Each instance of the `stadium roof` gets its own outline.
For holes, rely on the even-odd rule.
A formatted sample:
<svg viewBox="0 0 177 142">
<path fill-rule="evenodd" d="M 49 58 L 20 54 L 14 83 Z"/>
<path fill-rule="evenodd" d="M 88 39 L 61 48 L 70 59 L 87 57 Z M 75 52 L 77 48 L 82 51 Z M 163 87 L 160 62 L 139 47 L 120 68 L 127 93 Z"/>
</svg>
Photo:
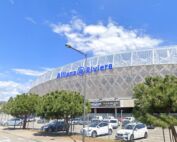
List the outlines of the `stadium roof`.
<svg viewBox="0 0 177 142">
<path fill-rule="evenodd" d="M 99 65 L 112 64 L 113 68 L 123 67 L 134 66 L 144 65 L 161 64 L 177 64 L 177 47 L 171 47 L 169 48 L 156 48 L 141 50 L 137 50 L 124 52 L 116 53 L 111 55 L 99 56 L 88 58 L 87 63 L 87 67 L 94 67 Z M 45 82 L 51 80 L 56 79 L 59 72 L 68 72 L 77 70 L 79 67 L 83 67 L 84 65 L 84 60 L 79 60 L 79 61 L 68 64 L 64 66 L 60 67 L 48 72 L 41 76 L 35 81 L 33 82 L 32 86 L 36 86 L 37 85 Z"/>
</svg>

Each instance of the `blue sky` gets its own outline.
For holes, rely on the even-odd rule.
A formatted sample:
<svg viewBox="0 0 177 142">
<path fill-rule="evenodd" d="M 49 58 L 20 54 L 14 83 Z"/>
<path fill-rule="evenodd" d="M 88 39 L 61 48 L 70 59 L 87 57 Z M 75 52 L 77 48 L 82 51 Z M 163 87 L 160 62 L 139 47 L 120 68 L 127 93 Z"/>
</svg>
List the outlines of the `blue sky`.
<svg viewBox="0 0 177 142">
<path fill-rule="evenodd" d="M 26 92 L 30 87 L 31 82 L 40 75 L 53 68 L 82 59 L 82 56 L 64 47 L 65 43 L 68 42 L 76 48 L 85 52 L 89 53 L 89 56 L 110 54 L 110 53 L 128 50 L 150 48 L 159 48 L 165 46 L 177 46 L 177 16 L 176 12 L 177 2 L 176 0 L 163 1 L 159 0 L 80 0 L 2 0 L 0 2 L 0 61 L 0 100 L 7 100 L 10 96 L 14 96 L 19 93 Z"/>
</svg>

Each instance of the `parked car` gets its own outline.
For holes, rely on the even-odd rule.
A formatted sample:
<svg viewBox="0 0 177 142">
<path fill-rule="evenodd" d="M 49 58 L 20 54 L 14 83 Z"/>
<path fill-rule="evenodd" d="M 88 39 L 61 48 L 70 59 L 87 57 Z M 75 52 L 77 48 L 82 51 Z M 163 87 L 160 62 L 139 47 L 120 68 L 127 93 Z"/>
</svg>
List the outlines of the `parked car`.
<svg viewBox="0 0 177 142">
<path fill-rule="evenodd" d="M 92 118 L 91 123 L 98 123 L 102 122 L 102 120 L 94 119 L 93 120 Z M 108 123 L 108 122 L 107 121 L 107 123 Z"/>
<path fill-rule="evenodd" d="M 83 129 L 81 129 L 81 134 L 84 135 L 88 136 L 95 137 L 102 135 L 107 135 L 105 134 L 111 135 L 113 130 L 111 125 L 109 123 L 103 122 L 99 122 L 101 123 L 93 123 L 91 124 L 87 127 Z"/>
<path fill-rule="evenodd" d="M 72 124 L 71 123 L 75 125 L 81 124 L 81 120 L 82 122 L 81 118 L 75 118 L 69 121 L 71 122 L 68 123 Z"/>
<path fill-rule="evenodd" d="M 125 120 L 129 120 L 131 122 L 135 121 L 135 118 L 133 117 L 126 117 L 122 120 L 124 121 Z"/>
<path fill-rule="evenodd" d="M 0 125 L 3 125 L 4 123 L 5 122 L 1 120 L 0 123 Z"/>
<path fill-rule="evenodd" d="M 37 123 L 39 124 L 48 123 L 48 120 L 47 120 L 43 118 L 39 118 L 41 119 L 37 119 Z"/>
<path fill-rule="evenodd" d="M 134 139 L 143 138 L 147 138 L 148 136 L 148 131 L 146 125 L 142 123 L 131 123 L 127 124 L 124 128 L 125 129 L 121 129 L 117 131 L 115 138 L 120 140 L 129 141 L 133 141 Z"/>
<path fill-rule="evenodd" d="M 103 122 L 105 122 L 110 123 L 113 129 L 117 129 L 119 125 L 119 121 L 116 119 L 112 119 L 114 118 L 110 119 L 104 119 Z"/>
<path fill-rule="evenodd" d="M 91 123 L 98 123 L 102 121 L 103 121 L 103 117 L 101 116 L 96 116 L 91 119 Z"/>
<path fill-rule="evenodd" d="M 23 124 L 23 120 L 19 118 L 12 118 L 10 119 L 6 121 L 5 121 L 3 125 L 8 126 L 19 126 Z"/>
<path fill-rule="evenodd" d="M 147 124 L 146 127 L 147 125 L 147 129 L 154 129 L 155 127 L 155 126 L 151 124 Z"/>
<path fill-rule="evenodd" d="M 56 121 L 52 121 L 46 125 L 42 126 L 41 129 L 42 131 L 49 132 L 65 131 L 67 130 L 67 126 L 65 122 L 62 120 L 54 120 Z"/>
<path fill-rule="evenodd" d="M 29 116 L 31 117 L 27 117 L 27 122 L 34 122 L 35 121 L 35 117 Z"/>
<path fill-rule="evenodd" d="M 103 117 L 101 116 L 95 116 L 94 119 L 101 120 L 103 120 Z"/>
<path fill-rule="evenodd" d="M 123 120 L 122 124 L 122 128 L 124 128 L 127 124 L 131 123 L 128 119 L 124 119 L 126 120 Z"/>
<path fill-rule="evenodd" d="M 90 124 L 90 121 L 89 120 L 85 120 L 85 121 L 81 119 L 81 120 L 78 121 L 78 124 L 81 125 L 85 124 L 86 125 Z"/>
</svg>

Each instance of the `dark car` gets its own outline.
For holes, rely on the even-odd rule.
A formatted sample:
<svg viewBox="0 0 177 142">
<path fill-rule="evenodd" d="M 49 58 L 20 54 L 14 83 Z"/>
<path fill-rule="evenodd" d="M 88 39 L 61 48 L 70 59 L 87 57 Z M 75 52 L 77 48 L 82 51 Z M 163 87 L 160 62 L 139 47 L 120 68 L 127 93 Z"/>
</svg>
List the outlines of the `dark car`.
<svg viewBox="0 0 177 142">
<path fill-rule="evenodd" d="M 147 124 L 146 127 L 147 125 L 147 129 L 154 129 L 155 127 L 155 126 L 151 124 Z"/>
<path fill-rule="evenodd" d="M 128 120 L 124 120 L 122 123 L 122 128 L 123 128 L 128 124 L 131 122 Z"/>
<path fill-rule="evenodd" d="M 56 120 L 57 121 L 53 121 L 49 123 L 48 124 L 41 127 L 41 130 L 47 132 L 53 132 L 62 131 L 66 131 L 67 130 L 67 126 L 65 122 L 64 121 L 60 121 Z"/>
</svg>

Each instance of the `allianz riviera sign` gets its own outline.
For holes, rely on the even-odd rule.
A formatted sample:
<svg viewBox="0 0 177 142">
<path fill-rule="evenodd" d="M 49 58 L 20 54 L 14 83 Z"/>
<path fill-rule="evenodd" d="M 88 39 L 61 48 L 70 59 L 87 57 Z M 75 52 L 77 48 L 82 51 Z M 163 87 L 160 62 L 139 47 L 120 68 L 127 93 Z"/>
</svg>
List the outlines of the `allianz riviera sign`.
<svg viewBox="0 0 177 142">
<path fill-rule="evenodd" d="M 84 76 L 82 75 L 87 74 L 94 73 L 107 70 L 112 70 L 113 68 L 112 64 L 107 64 L 105 65 L 99 65 L 94 67 L 90 66 L 92 67 L 79 67 L 77 70 L 68 72 L 62 71 L 64 72 L 59 72 L 57 75 L 57 79 L 70 77 L 75 76 Z"/>
</svg>

